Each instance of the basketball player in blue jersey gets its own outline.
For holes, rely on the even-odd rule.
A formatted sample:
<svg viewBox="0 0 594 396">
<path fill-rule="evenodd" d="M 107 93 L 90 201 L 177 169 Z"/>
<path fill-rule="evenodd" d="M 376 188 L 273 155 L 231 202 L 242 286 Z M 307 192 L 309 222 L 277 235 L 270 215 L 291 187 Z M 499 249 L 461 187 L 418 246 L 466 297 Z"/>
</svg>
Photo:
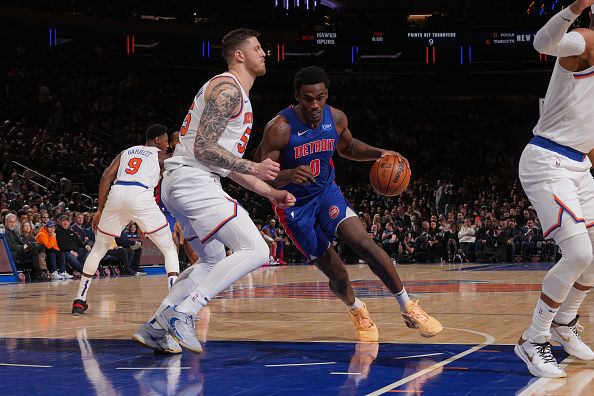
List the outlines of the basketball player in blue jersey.
<svg viewBox="0 0 594 396">
<path fill-rule="evenodd" d="M 286 108 L 267 124 L 262 141 L 257 151 L 255 161 L 261 161 L 268 158 L 281 164 L 281 171 L 272 184 L 275 188 L 282 188 L 292 193 L 297 199 L 295 206 L 287 209 L 274 208 L 287 233 L 298 249 L 320 269 L 329 279 L 329 287 L 349 308 L 349 314 L 355 326 L 357 340 L 372 342 L 378 340 L 378 331 L 370 316 L 365 304 L 355 296 L 345 267 L 331 243 L 338 236 L 369 264 L 370 268 L 394 295 L 400 306 L 407 327 L 417 328 L 423 337 L 432 337 L 443 330 L 440 322 L 423 311 L 417 303 L 410 300 L 389 256 L 372 240 L 334 181 L 334 167 L 332 159 L 335 149 L 342 157 L 357 161 L 372 161 L 395 152 L 370 146 L 354 138 L 349 130 L 347 117 L 343 112 L 326 104 L 329 82 L 326 72 L 321 67 L 312 66 L 301 69 L 295 76 L 294 83 L 295 95 L 298 105 Z"/>
</svg>

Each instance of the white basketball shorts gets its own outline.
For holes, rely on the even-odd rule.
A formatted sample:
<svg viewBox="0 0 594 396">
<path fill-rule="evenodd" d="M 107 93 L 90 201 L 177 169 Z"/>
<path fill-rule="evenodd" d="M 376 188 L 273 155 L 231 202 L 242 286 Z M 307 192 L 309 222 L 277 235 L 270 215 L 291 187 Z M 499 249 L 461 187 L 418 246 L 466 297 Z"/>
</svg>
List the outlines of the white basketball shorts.
<svg viewBox="0 0 594 396">
<path fill-rule="evenodd" d="M 219 177 L 198 169 L 188 166 L 183 166 L 172 171 L 165 171 L 162 183 L 162 199 L 164 204 L 180 224 L 183 233 L 186 239 L 192 240 L 198 237 L 203 245 L 211 240 L 219 229 L 232 219 L 238 216 L 239 211 L 246 211 L 222 189 Z"/>
<path fill-rule="evenodd" d="M 99 231 L 109 236 L 119 237 L 122 231 L 130 221 L 136 222 L 142 231 L 146 234 L 150 234 L 168 226 L 168 222 L 156 203 L 153 193 L 153 189 L 148 189 L 142 186 L 130 185 L 116 185 L 111 187 L 98 227 Z"/>
<path fill-rule="evenodd" d="M 594 180 L 590 173 L 591 163 L 586 156 L 581 162 L 558 153 L 533 144 L 528 144 L 522 153 L 519 164 L 519 177 L 524 190 L 530 201 L 536 210 L 542 227 L 545 238 L 552 238 L 558 243 L 572 236 L 587 232 L 588 227 L 594 226 Z"/>
</svg>

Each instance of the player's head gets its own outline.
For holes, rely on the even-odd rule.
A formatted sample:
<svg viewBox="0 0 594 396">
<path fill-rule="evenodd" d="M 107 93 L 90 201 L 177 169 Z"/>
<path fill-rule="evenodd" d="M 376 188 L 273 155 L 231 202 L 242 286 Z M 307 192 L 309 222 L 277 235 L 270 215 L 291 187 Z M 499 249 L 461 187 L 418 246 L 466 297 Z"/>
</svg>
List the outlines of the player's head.
<svg viewBox="0 0 594 396">
<path fill-rule="evenodd" d="M 262 48 L 258 40 L 260 33 L 254 30 L 245 28 L 240 28 L 229 32 L 224 36 L 221 45 L 222 54 L 229 67 L 241 65 L 243 67 L 254 76 L 262 76 L 266 74 L 265 59 L 266 54 Z"/>
<path fill-rule="evenodd" d="M 295 99 L 299 102 L 303 115 L 309 123 L 316 123 L 320 121 L 322 117 L 322 112 L 327 100 L 328 96 L 329 79 L 327 74 L 324 69 L 316 66 L 308 66 L 298 71 L 294 78 Z"/>
<path fill-rule="evenodd" d="M 170 146 L 171 149 L 175 149 L 175 148 L 180 142 L 180 133 L 178 130 L 171 135 Z"/>
<path fill-rule="evenodd" d="M 169 145 L 168 138 L 168 131 L 167 127 L 161 124 L 153 124 L 147 128 L 146 133 L 146 145 L 156 147 L 163 151 L 167 151 Z"/>
</svg>

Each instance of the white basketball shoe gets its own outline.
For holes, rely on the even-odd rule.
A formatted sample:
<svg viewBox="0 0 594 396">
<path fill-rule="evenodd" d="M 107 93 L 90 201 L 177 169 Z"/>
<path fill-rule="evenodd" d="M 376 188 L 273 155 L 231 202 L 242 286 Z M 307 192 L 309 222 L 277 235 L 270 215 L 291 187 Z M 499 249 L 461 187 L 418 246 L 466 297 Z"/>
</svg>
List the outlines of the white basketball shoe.
<svg viewBox="0 0 594 396">
<path fill-rule="evenodd" d="M 583 332 L 583 328 L 579 322 L 579 314 L 576 318 L 566 325 L 560 325 L 553 322 L 551 328 L 551 340 L 556 342 L 563 346 L 564 350 L 569 354 L 581 360 L 594 360 L 594 353 L 591 348 L 586 345 L 580 337 L 579 332 Z"/>
<path fill-rule="evenodd" d="M 531 374 L 538 377 L 551 378 L 559 378 L 566 377 L 566 373 L 559 367 L 556 360 L 551 351 L 551 346 L 549 342 L 550 337 L 539 336 L 537 340 L 525 339 L 523 335 L 514 349 L 515 354 L 519 357 L 526 363 L 527 367 Z"/>
<path fill-rule="evenodd" d="M 181 353 L 182 350 L 178 343 L 163 329 L 155 329 L 150 323 L 146 322 L 141 325 L 137 331 L 132 337 L 133 340 L 145 347 L 151 349 L 157 353 L 176 354 Z"/>
</svg>

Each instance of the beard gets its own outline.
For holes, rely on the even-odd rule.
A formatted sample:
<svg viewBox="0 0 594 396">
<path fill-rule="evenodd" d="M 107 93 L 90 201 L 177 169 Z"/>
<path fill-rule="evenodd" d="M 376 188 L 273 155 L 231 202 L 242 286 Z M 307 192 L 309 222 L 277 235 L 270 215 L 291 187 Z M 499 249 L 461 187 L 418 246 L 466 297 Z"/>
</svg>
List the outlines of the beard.
<svg viewBox="0 0 594 396">
<path fill-rule="evenodd" d="M 261 63 L 259 59 L 257 62 L 253 62 L 249 61 L 247 62 L 248 70 L 257 77 L 265 76 L 266 72 L 266 68 L 265 63 Z"/>
</svg>

